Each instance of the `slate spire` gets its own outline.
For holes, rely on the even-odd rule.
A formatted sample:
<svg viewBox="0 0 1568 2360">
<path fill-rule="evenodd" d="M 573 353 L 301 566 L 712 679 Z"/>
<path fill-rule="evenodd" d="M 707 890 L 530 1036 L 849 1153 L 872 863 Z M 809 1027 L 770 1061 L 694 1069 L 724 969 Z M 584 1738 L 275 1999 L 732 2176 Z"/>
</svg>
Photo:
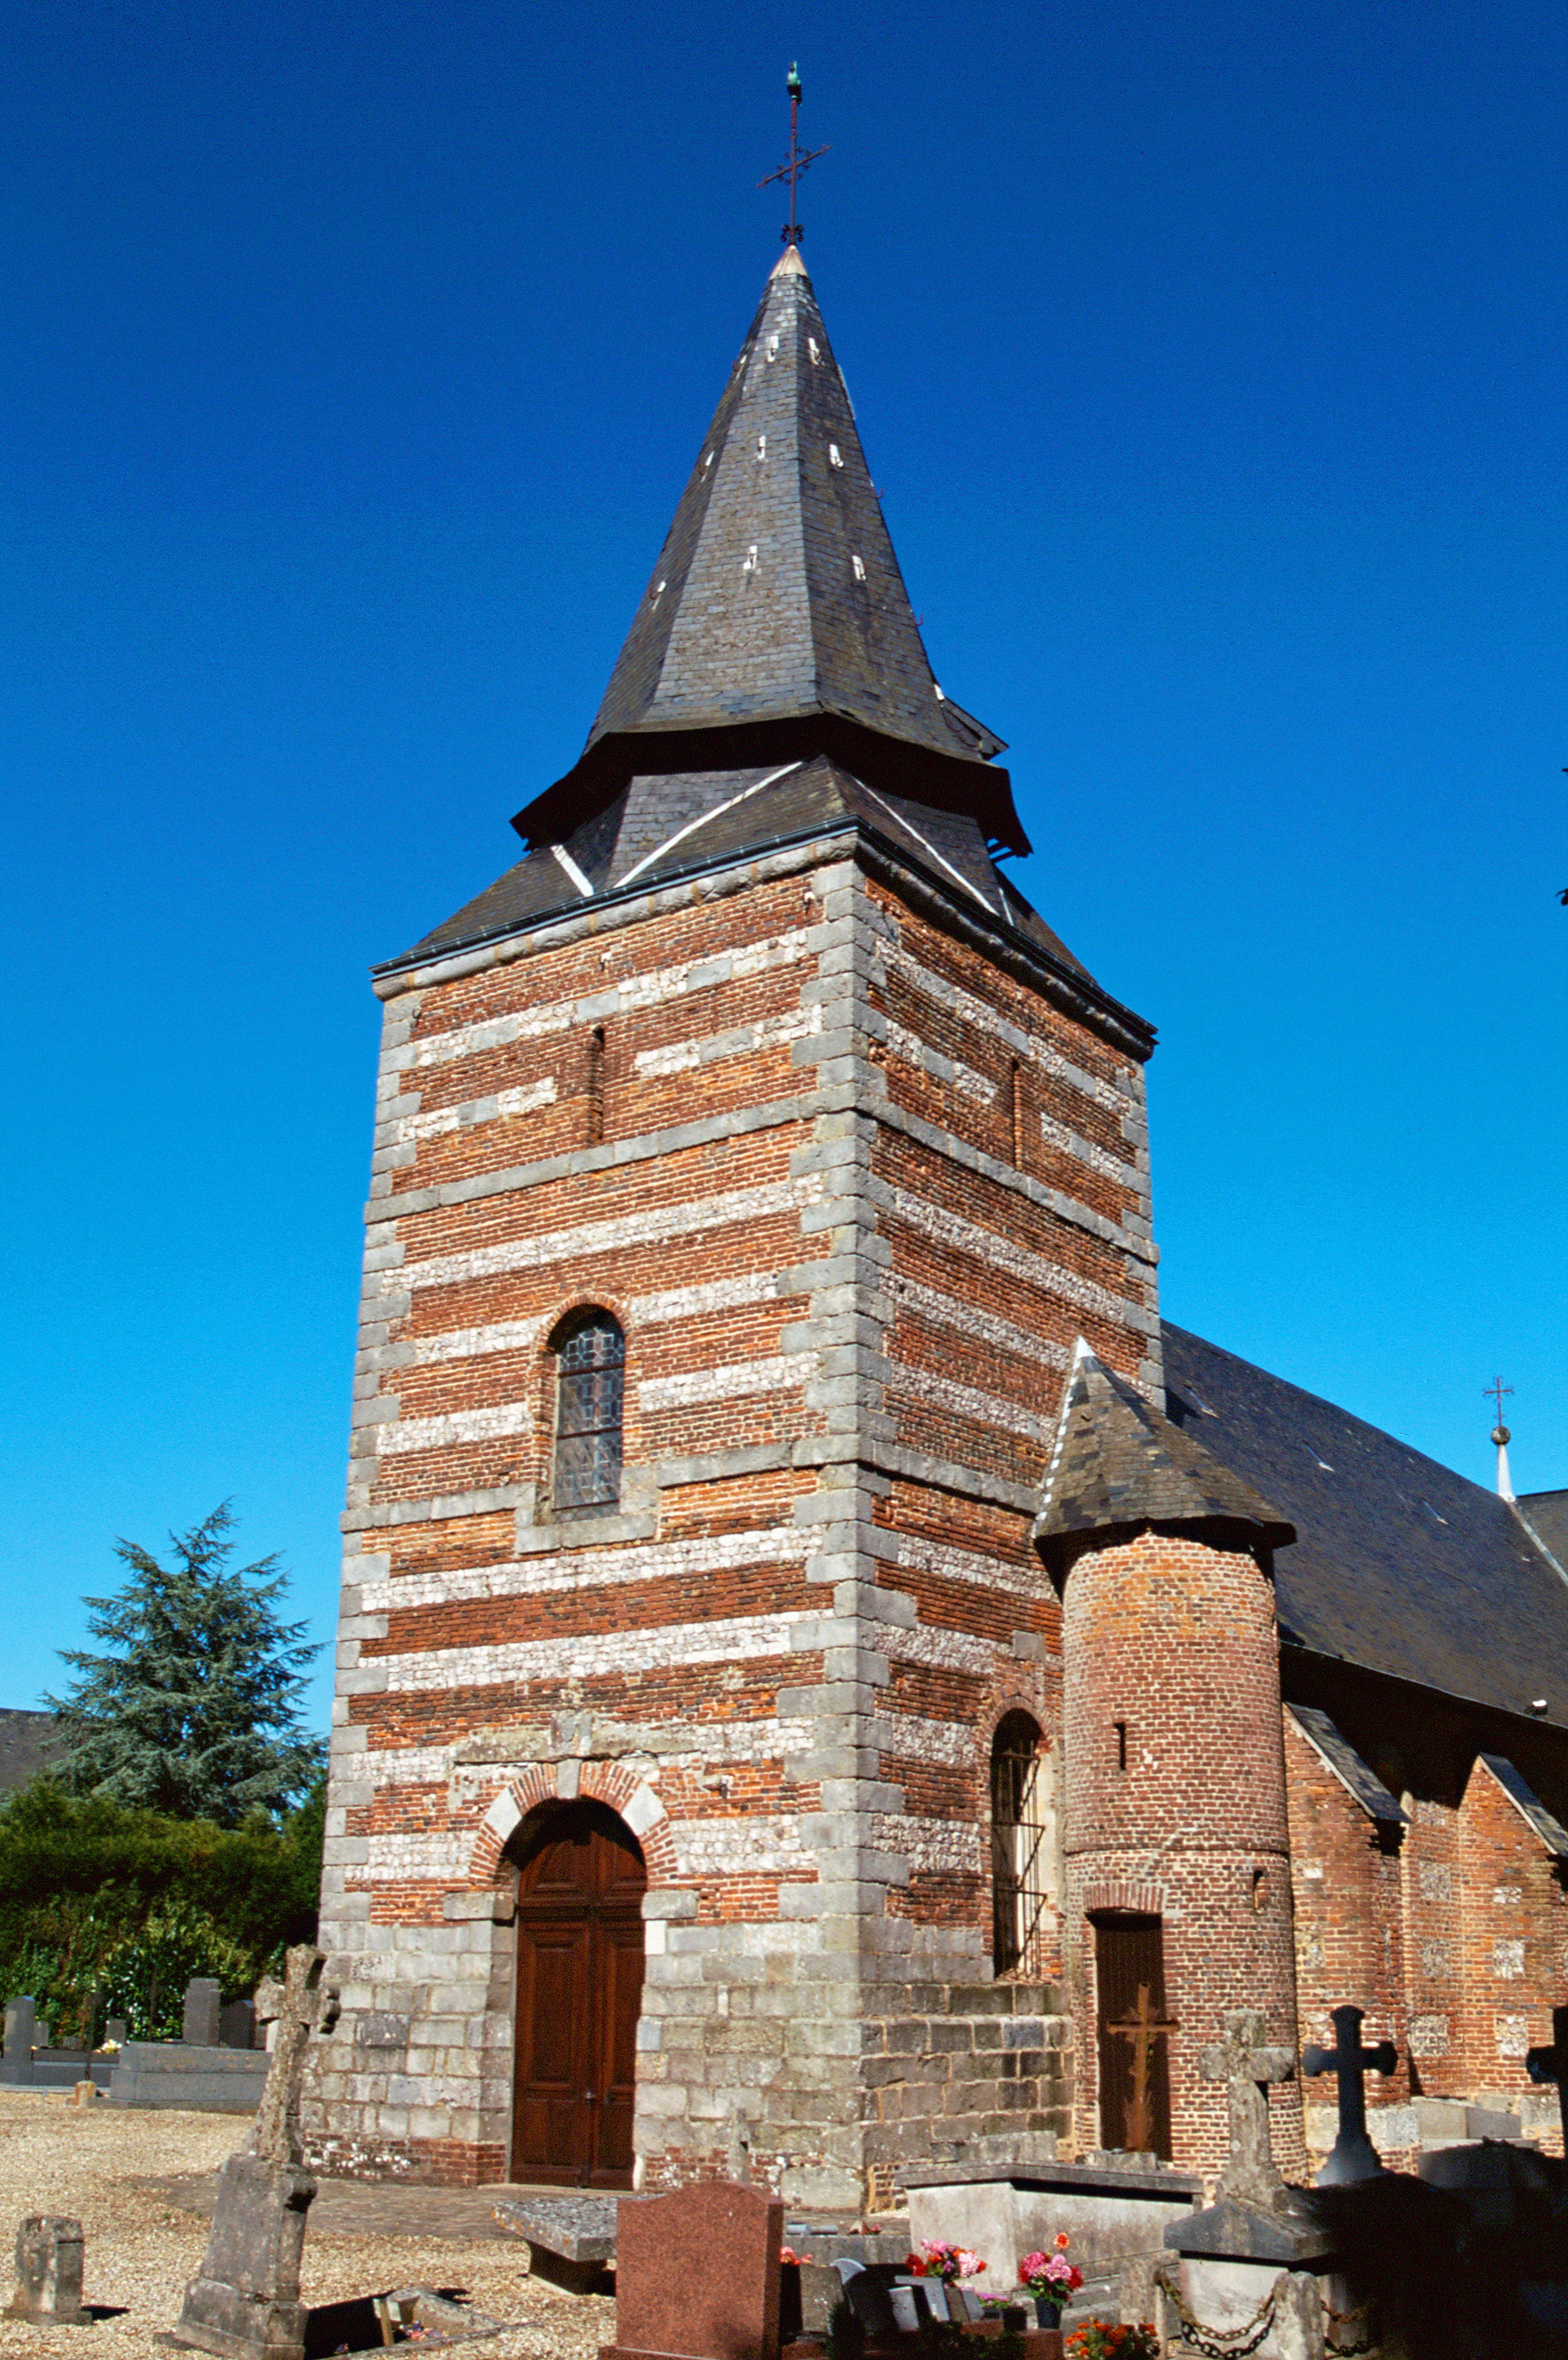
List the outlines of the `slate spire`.
<svg viewBox="0 0 1568 2360">
<path fill-rule="evenodd" d="M 1080 1338 L 1076 1349 L 1034 1537 L 1050 1561 L 1058 1565 L 1078 1536 L 1135 1531 L 1148 1525 L 1244 1527 L 1263 1546 L 1276 1548 L 1295 1541 L 1296 1528 L 1234 1472 L 1150 1404 L 1135 1388 L 1106 1368 Z"/>
<path fill-rule="evenodd" d="M 991 840 L 1026 852 L 1006 772 L 991 764 L 1003 741 L 944 696 L 932 673 L 861 448 L 853 410 L 797 246 L 789 245 L 773 270 L 611 676 L 582 758 L 573 770 L 519 814 L 513 825 L 534 844 L 562 840 L 621 791 L 633 773 L 711 771 L 828 754 L 866 781 L 976 819 Z"/>
</svg>

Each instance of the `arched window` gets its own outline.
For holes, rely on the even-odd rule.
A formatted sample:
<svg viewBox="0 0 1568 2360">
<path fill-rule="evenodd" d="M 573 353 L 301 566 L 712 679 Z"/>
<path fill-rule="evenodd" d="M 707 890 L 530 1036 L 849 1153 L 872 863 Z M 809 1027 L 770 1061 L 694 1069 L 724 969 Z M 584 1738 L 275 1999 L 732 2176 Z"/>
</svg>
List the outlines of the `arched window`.
<svg viewBox="0 0 1568 2360">
<path fill-rule="evenodd" d="M 607 1510 L 619 1504 L 622 1455 L 624 1335 L 611 1314 L 597 1309 L 576 1314 L 558 1330 L 554 1343 L 557 1370 L 554 1458 L 552 1493 L 554 1512 L 559 1517 Z"/>
<path fill-rule="evenodd" d="M 1053 1870 L 1049 1799 L 1049 1761 L 1038 1725 L 1028 1713 L 1016 1710 L 1003 1717 L 994 1734 L 991 1766 L 992 1841 L 993 1911 L 993 1964 L 996 1974 L 1037 1972 Z"/>
</svg>

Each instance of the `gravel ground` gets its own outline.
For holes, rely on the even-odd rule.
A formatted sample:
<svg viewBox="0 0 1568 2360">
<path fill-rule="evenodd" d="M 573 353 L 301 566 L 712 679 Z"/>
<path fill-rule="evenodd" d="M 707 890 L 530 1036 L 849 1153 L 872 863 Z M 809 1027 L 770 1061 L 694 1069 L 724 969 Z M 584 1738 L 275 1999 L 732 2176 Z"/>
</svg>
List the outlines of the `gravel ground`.
<svg viewBox="0 0 1568 2360">
<path fill-rule="evenodd" d="M 73 2107 L 64 2093 L 4 2090 L 0 2092 L 0 2302 L 9 2300 L 10 2248 L 16 2228 L 29 2212 L 55 2212 L 81 2218 L 85 2240 L 84 2301 L 124 2307 L 124 2315 L 84 2329 L 44 2328 L 0 2316 L 0 2355 L 36 2355 L 39 2360 L 169 2360 L 151 2338 L 178 2321 L 185 2282 L 202 2264 L 208 2222 L 174 2205 L 166 2191 L 137 2186 L 139 2180 L 214 2170 L 247 2135 L 244 2121 L 212 2114 Z M 509 2323 L 509 2333 L 486 2340 L 476 2354 L 499 2360 L 594 2360 L 599 2344 L 614 2342 L 614 2300 L 568 2295 L 528 2277 L 526 2246 L 464 2237 L 320 2234 L 311 2229 L 305 2242 L 302 2287 L 304 2301 L 315 2306 L 413 2284 L 464 2289 L 477 2310 Z"/>
</svg>

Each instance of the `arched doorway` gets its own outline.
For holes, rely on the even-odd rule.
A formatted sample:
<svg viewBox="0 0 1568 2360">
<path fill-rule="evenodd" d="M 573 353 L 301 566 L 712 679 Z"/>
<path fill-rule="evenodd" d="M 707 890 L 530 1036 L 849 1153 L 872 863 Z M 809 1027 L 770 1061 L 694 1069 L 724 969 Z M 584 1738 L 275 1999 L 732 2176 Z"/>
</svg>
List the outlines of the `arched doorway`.
<svg viewBox="0 0 1568 2360">
<path fill-rule="evenodd" d="M 604 1804 L 585 1799 L 558 1805 L 522 1832 L 517 1929 L 517 2005 L 511 2175 L 514 2180 L 616 2188 L 630 2186 L 636 2044 L 644 1963 L 641 1899 L 648 1882 L 641 1849 L 627 1825 Z"/>
</svg>

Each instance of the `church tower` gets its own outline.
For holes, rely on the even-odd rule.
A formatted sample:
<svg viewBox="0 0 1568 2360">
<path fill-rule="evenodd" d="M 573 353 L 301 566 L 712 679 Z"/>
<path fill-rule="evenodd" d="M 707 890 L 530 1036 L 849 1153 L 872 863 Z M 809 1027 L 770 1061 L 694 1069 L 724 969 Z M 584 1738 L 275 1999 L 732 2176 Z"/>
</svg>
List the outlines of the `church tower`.
<svg viewBox="0 0 1568 2360">
<path fill-rule="evenodd" d="M 336 2169 L 455 2181 L 519 2179 L 650 2188 L 744 2164 L 798 2204 L 883 2205 L 899 2174 L 1074 2136 L 1070 2022 L 1061 1997 L 1061 1604 L 1031 1536 L 1077 1338 L 1133 1400 L 1162 1398 L 1143 1076 L 1152 1031 L 1101 988 L 1000 872 L 996 856 L 1027 850 L 996 739 L 932 678 L 812 286 L 793 244 L 769 278 L 577 764 L 517 815 L 526 855 L 477 900 L 376 975 L 385 1015 L 350 1482 L 323 1930 L 345 2002 L 316 2096 L 315 2150 Z"/>
</svg>

